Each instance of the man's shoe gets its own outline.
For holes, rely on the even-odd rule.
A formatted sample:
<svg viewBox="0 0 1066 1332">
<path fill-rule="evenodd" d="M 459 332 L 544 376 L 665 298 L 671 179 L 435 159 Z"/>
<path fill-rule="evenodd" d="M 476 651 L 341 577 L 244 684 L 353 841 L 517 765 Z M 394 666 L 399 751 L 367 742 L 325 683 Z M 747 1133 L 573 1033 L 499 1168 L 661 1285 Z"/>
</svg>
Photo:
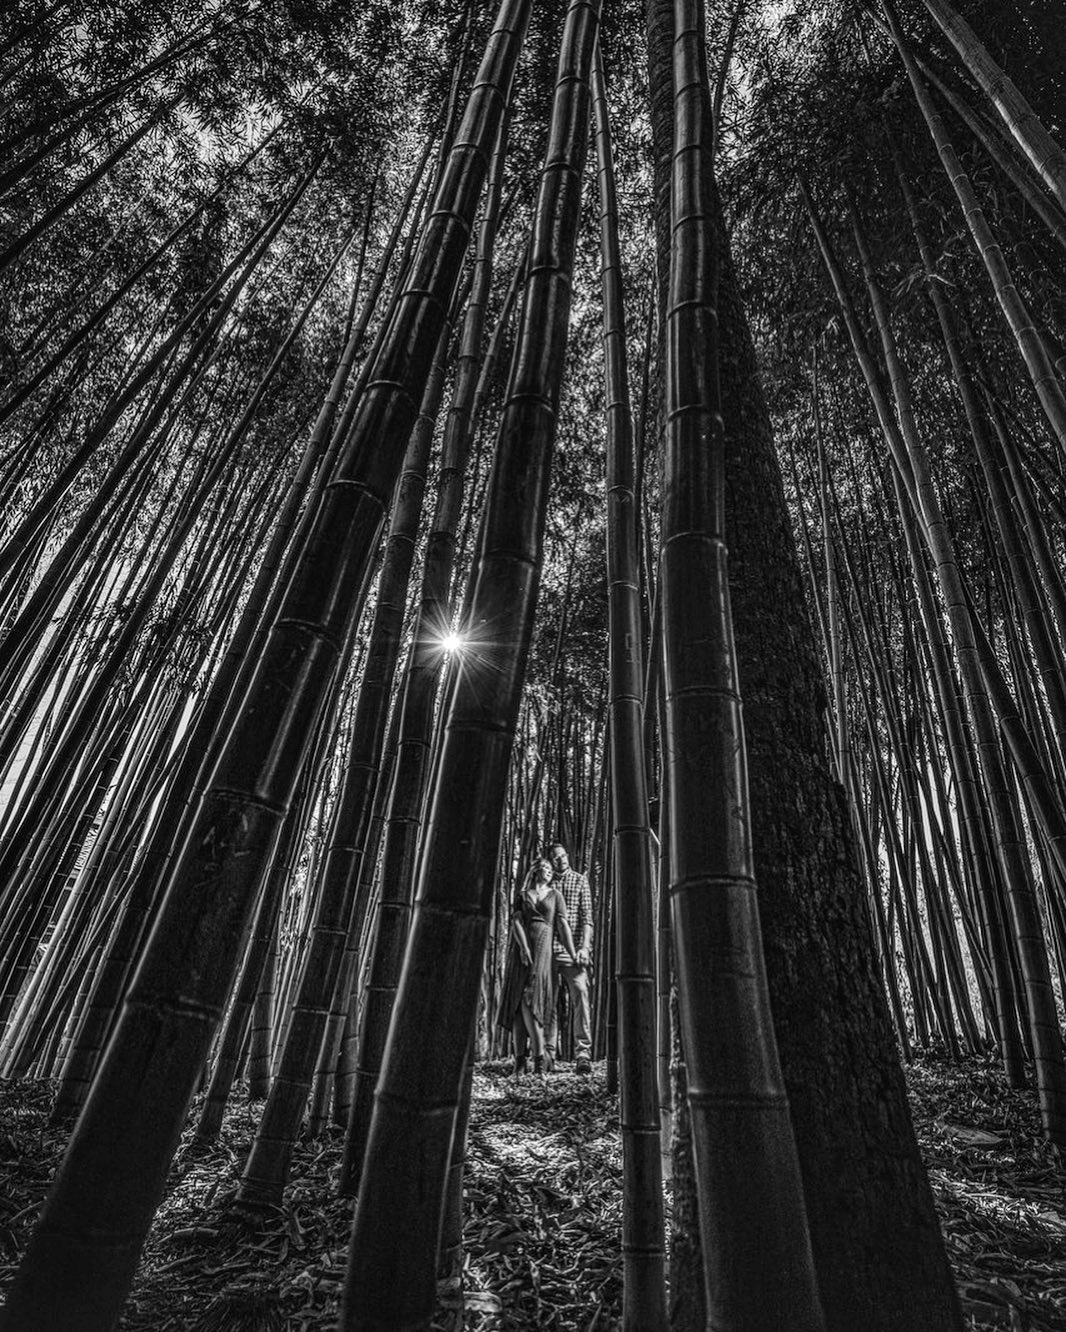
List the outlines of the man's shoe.
<svg viewBox="0 0 1066 1332">
<path fill-rule="evenodd" d="M 591 1074 L 592 1070 L 591 1062 L 587 1057 L 577 1058 L 575 1065 L 575 1073 L 580 1076 L 587 1076 Z"/>
<path fill-rule="evenodd" d="M 528 1070 L 527 1056 L 520 1056 L 515 1059 L 512 1076 L 518 1077 L 526 1074 Z"/>
<path fill-rule="evenodd" d="M 555 1072 L 555 1059 L 551 1052 L 545 1051 L 542 1057 L 542 1070 L 544 1074 L 551 1074 Z"/>
</svg>

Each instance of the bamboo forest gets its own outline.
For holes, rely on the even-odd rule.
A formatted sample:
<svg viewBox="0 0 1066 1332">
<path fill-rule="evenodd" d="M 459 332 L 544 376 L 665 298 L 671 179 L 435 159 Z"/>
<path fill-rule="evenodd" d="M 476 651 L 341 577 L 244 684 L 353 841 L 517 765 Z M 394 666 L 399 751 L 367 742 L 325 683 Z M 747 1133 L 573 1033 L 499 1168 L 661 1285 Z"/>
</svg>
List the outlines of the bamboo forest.
<svg viewBox="0 0 1066 1332">
<path fill-rule="evenodd" d="M 5 0 L 0 23 L 0 1330 L 15 1332 L 1066 1332 L 1066 10 L 1054 0 Z"/>
</svg>

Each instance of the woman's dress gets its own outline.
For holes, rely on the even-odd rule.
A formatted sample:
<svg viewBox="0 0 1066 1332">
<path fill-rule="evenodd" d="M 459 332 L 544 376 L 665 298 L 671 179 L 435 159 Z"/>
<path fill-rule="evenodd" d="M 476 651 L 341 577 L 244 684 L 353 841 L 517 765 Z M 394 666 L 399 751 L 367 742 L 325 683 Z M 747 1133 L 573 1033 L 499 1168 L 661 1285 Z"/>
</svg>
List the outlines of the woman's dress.
<svg viewBox="0 0 1066 1332">
<path fill-rule="evenodd" d="M 554 997 L 553 954 L 552 946 L 558 919 L 566 917 L 566 907 L 559 890 L 552 888 L 540 900 L 532 901 L 522 889 L 517 895 L 513 913 L 523 926 L 532 959 L 531 964 L 526 964 L 516 940 L 512 938 L 509 949 L 497 1021 L 500 1026 L 510 1028 L 518 1016 L 522 1000 L 527 1000 L 536 1020 L 546 1025 L 551 1012 Z"/>
</svg>

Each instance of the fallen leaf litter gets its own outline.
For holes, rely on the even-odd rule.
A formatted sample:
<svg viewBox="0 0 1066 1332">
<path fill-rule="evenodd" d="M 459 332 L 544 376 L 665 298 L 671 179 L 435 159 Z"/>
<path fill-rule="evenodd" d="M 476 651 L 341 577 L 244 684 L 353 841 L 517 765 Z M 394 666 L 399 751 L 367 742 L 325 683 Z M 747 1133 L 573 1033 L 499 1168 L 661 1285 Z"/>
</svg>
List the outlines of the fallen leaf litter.
<svg viewBox="0 0 1066 1332">
<path fill-rule="evenodd" d="M 608 1332 L 619 1324 L 621 1289 L 619 1252 L 621 1164 L 614 1097 L 607 1095 L 600 1065 L 592 1078 L 510 1079 L 503 1064 L 486 1064 L 476 1074 L 468 1158 L 462 1275 L 441 1283 L 433 1332 Z M 350 1205 L 334 1196 L 342 1138 L 336 1129 L 298 1144 L 284 1205 L 254 1233 L 235 1222 L 229 1205 L 260 1107 L 239 1098 L 228 1113 L 220 1141 L 208 1156 L 178 1155 L 121 1328 L 126 1332 L 324 1332 L 335 1327 L 346 1261 Z M 1066 1332 L 1066 1199 L 1062 1174 L 1042 1138 L 1034 1093 L 1008 1089 L 994 1058 L 972 1058 L 959 1065 L 923 1056 L 907 1070 L 913 1110 L 966 1317 L 971 1332 Z M 53 1085 L 24 1080 L 0 1085 L 0 1289 L 10 1281 L 66 1135 L 46 1126 Z"/>
</svg>

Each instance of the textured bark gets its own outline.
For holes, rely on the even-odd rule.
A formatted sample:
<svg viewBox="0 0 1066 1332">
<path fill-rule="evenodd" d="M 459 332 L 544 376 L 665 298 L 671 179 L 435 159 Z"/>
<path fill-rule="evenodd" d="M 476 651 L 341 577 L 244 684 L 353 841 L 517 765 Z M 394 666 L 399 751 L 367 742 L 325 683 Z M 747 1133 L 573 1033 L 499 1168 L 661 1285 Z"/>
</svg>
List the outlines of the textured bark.
<svg viewBox="0 0 1066 1332">
<path fill-rule="evenodd" d="M 722 1332 L 777 1332 L 783 1325 L 804 1332 L 824 1330 L 810 1246 L 800 1172 L 769 1003 L 752 850 L 745 743 L 728 582 L 728 530 L 725 520 L 725 443 L 719 391 L 718 274 L 723 249 L 710 151 L 711 140 L 703 0 L 674 0 L 673 127 L 670 182 L 670 261 L 665 343 L 666 385 L 660 557 L 665 711 L 664 767 L 669 774 L 671 908 L 709 1324 Z"/>
<path fill-rule="evenodd" d="M 734 616 L 745 711 L 756 867 L 774 1020 L 799 1151 L 821 1293 L 830 1329 L 952 1328 L 960 1325 L 955 1295 L 913 1129 L 874 952 L 873 937 L 841 790 L 825 763 L 821 716 L 823 687 L 814 652 L 769 423 L 747 325 L 727 266 L 721 292 L 723 406 L 726 421 L 728 506 Z"/>
<path fill-rule="evenodd" d="M 916 1328 L 955 1329 L 961 1326 L 956 1298 L 914 1133 L 874 951 L 873 935 L 851 840 L 843 793 L 827 768 L 822 717 L 824 696 L 769 420 L 723 227 L 719 308 L 732 606 L 745 710 L 753 839 L 771 1003 L 799 1155 L 821 1297 L 830 1332 L 912 1332 Z M 653 103 L 659 256 L 667 254 L 666 168 L 669 158 L 669 106 Z M 669 88 L 658 71 L 669 58 L 669 5 L 653 0 L 648 9 L 652 89 Z"/>
</svg>

